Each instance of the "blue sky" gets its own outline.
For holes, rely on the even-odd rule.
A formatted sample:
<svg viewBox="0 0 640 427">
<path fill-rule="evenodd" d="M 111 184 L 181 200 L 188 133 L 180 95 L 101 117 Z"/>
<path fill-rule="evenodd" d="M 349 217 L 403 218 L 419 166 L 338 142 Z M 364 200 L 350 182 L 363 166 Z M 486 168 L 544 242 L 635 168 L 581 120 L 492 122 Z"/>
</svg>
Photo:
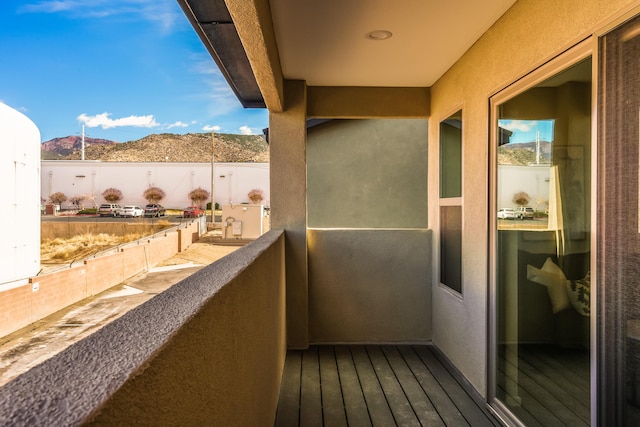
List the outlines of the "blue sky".
<svg viewBox="0 0 640 427">
<path fill-rule="evenodd" d="M 538 130 L 540 133 L 540 140 L 543 141 L 553 142 L 554 120 L 499 120 L 499 126 L 513 132 L 509 142 L 514 143 L 524 143 L 537 141 L 536 140 Z"/>
<path fill-rule="evenodd" d="M 86 136 L 123 142 L 138 139 L 152 133 L 186 133 L 195 132 L 248 133 L 259 134 L 268 124 L 268 112 L 263 109 L 244 109 L 236 98 L 175 0 L 1 0 L 0 8 L 0 101 L 23 113 L 39 127 L 42 142 L 57 137 L 81 134 L 84 124 Z"/>
</svg>

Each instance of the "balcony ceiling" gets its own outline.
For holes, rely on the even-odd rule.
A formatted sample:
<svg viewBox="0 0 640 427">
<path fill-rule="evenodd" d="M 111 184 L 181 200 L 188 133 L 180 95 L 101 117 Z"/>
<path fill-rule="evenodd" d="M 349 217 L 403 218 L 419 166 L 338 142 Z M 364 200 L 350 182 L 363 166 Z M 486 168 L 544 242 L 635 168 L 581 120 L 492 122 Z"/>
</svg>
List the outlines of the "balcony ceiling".
<svg viewBox="0 0 640 427">
<path fill-rule="evenodd" d="M 499 17 L 514 4 L 516 0 L 393 0 L 272 0 L 268 2 L 273 26 L 260 25 L 266 39 L 275 37 L 280 68 L 285 79 L 305 80 L 309 86 L 429 87 L 453 65 Z M 198 33 L 234 89 L 241 99 L 260 98 L 256 85 L 251 89 L 252 72 L 235 31 L 237 24 L 233 22 L 223 0 L 178 0 Z M 392 36 L 384 40 L 369 39 L 368 34 L 376 31 L 388 31 Z M 266 0 L 254 0 L 258 8 L 267 4 Z"/>
<path fill-rule="evenodd" d="M 305 80 L 309 86 L 341 86 L 428 87 L 447 71 L 500 16 L 513 4 L 514 0 L 393 0 L 271 0 L 270 4 L 283 73 L 286 78 Z M 374 40 L 367 37 L 370 32 L 380 30 L 389 31 L 393 35 L 385 40 Z"/>
</svg>

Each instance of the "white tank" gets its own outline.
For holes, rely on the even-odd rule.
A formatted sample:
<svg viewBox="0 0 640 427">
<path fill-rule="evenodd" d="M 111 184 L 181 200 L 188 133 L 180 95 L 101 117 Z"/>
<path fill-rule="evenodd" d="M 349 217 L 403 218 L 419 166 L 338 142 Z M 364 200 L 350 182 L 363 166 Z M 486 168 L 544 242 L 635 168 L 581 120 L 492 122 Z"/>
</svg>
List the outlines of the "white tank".
<svg viewBox="0 0 640 427">
<path fill-rule="evenodd" d="M 0 241 L 0 291 L 11 284 L 24 282 L 39 272 L 40 266 L 40 132 L 34 123 L 23 114 L 0 102 L 0 143 L 2 147 L 2 154 L 0 158 L 0 216 L 0 222 L 3 226 L 3 235 Z"/>
</svg>

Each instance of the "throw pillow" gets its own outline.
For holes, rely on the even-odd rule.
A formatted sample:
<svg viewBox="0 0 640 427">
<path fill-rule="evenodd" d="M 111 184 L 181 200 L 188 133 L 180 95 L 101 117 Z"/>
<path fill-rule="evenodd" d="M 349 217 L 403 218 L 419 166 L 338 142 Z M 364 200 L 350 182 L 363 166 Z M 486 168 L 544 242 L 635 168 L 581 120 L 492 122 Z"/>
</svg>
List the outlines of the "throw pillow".
<svg viewBox="0 0 640 427">
<path fill-rule="evenodd" d="M 584 279 L 576 280 L 569 280 L 566 286 L 569 299 L 575 310 L 583 316 L 588 317 L 590 316 L 590 272 L 588 272 Z"/>
<path fill-rule="evenodd" d="M 566 277 L 563 271 L 555 264 L 551 258 L 548 257 L 541 269 L 536 268 L 531 265 L 527 265 L 527 279 L 545 286 L 551 301 L 552 309 L 553 313 L 557 313 L 571 307 L 571 303 L 567 291 L 567 287 L 570 282 Z"/>
</svg>

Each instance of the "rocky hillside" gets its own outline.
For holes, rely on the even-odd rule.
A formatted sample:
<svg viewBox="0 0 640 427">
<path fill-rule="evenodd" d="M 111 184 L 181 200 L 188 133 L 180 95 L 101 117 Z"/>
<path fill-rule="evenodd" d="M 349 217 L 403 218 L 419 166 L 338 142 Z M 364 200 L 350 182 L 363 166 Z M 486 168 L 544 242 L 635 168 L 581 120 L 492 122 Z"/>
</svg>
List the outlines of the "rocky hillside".
<svg viewBox="0 0 640 427">
<path fill-rule="evenodd" d="M 498 164 L 505 165 L 527 165 L 536 163 L 536 142 L 531 142 L 527 143 L 520 143 L 508 144 L 498 147 Z M 540 141 L 540 163 L 549 163 L 551 159 L 552 144 L 546 141 Z"/>
<path fill-rule="evenodd" d="M 82 138 L 79 136 L 66 136 L 68 137 L 56 138 L 42 143 L 41 147 L 42 159 L 45 160 L 59 160 L 71 155 L 75 152 L 80 153 L 82 142 Z M 118 143 L 110 140 L 85 137 L 85 148 L 89 145 L 98 146 L 113 145 Z M 79 153 L 77 158 L 80 158 Z"/>
<path fill-rule="evenodd" d="M 111 141 L 94 143 L 93 139 L 85 138 L 85 159 L 117 162 L 211 162 L 211 133 L 171 134 L 165 133 L 149 135 L 139 140 L 122 143 L 118 143 Z M 215 162 L 269 162 L 269 148 L 263 136 L 258 135 L 215 134 Z M 67 137 L 48 141 L 42 144 L 42 159 L 51 159 L 74 160 L 81 159 L 80 144 L 71 146 L 55 143 L 77 137 Z"/>
</svg>

